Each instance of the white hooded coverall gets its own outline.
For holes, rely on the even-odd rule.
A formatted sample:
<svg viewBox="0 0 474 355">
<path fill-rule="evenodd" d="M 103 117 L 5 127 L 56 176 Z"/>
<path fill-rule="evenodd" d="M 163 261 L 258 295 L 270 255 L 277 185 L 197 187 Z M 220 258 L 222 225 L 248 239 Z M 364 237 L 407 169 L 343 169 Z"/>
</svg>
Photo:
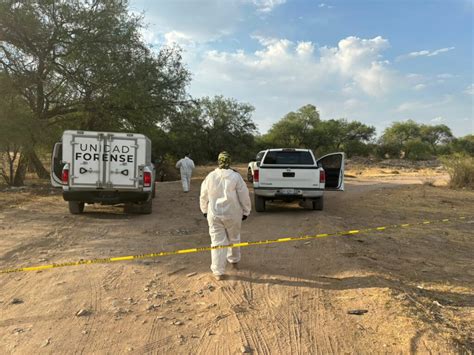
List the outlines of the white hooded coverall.
<svg viewBox="0 0 474 355">
<path fill-rule="evenodd" d="M 195 167 L 193 160 L 187 157 L 184 158 L 179 160 L 176 165 L 176 168 L 180 169 L 181 180 L 182 182 L 183 191 L 188 192 L 190 188 L 192 172 Z"/>
<path fill-rule="evenodd" d="M 223 169 L 217 168 L 206 177 L 201 186 L 200 203 L 201 212 L 207 215 L 211 240 L 211 246 L 220 246 L 232 244 L 240 242 L 240 236 L 241 224 L 243 215 L 248 216 L 251 211 L 251 203 L 248 189 L 240 174 L 230 169 Z M 225 272 L 226 261 L 232 263 L 236 263 L 240 261 L 240 248 L 230 248 L 211 250 L 211 256 L 212 260 L 211 269 L 215 275 L 223 275 Z"/>
</svg>

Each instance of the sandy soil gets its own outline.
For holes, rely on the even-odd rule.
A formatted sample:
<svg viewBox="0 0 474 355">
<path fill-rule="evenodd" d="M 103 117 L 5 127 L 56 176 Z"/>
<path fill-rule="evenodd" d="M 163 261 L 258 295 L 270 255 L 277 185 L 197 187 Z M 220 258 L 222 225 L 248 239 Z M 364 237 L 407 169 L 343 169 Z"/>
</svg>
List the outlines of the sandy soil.
<svg viewBox="0 0 474 355">
<path fill-rule="evenodd" d="M 467 215 L 472 217 L 465 223 L 422 226 L 409 229 L 245 248 L 239 270 L 229 270 L 228 280 L 216 282 L 209 273 L 209 252 L 139 261 L 79 266 L 46 271 L 0 275 L 0 353 L 28 354 L 33 353 L 180 353 L 199 354 L 252 352 L 257 354 L 434 353 L 470 353 L 474 346 L 474 296 L 473 239 L 474 192 L 430 186 L 445 178 L 440 172 L 429 178 L 424 174 L 359 174 L 349 169 L 345 193 L 327 193 L 324 211 L 307 211 L 296 204 L 273 204 L 266 213 L 254 213 L 243 225 L 243 240 L 254 240 L 330 232 Z M 193 181 L 191 194 L 183 194 L 178 182 L 158 183 L 153 215 L 125 215 L 119 207 L 87 206 L 84 215 L 71 216 L 61 196 L 47 188 L 0 192 L 0 269 L 75 260 L 145 253 L 209 245 L 207 225 L 198 208 L 199 179 L 210 168 L 201 168 Z M 362 315 L 347 314 L 352 310 L 368 310 Z"/>
</svg>

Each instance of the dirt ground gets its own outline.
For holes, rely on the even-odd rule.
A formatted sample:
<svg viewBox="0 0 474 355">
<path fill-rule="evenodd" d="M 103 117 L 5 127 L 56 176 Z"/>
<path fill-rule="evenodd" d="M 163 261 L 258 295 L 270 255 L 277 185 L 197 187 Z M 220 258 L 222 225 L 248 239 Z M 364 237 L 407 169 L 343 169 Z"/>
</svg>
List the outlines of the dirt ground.
<svg viewBox="0 0 474 355">
<path fill-rule="evenodd" d="M 296 204 L 271 204 L 266 213 L 254 213 L 243 223 L 242 240 L 256 240 L 340 231 L 461 216 L 469 216 L 463 223 L 435 224 L 406 229 L 244 248 L 239 270 L 229 270 L 228 279 L 219 282 L 210 277 L 210 252 L 119 263 L 86 265 L 42 271 L 0 275 L 0 354 L 63 353 L 135 353 L 235 354 L 247 352 L 258 354 L 443 353 L 472 353 L 474 328 L 474 191 L 448 190 L 444 173 L 437 170 L 400 171 L 352 166 L 347 170 L 346 191 L 326 193 L 324 211 L 305 210 Z M 60 195 L 46 187 L 0 192 L 0 269 L 104 257 L 147 253 L 209 245 L 206 221 L 198 209 L 198 195 L 201 178 L 209 168 L 200 168 L 193 181 L 191 194 L 182 194 L 179 182 L 158 183 L 153 215 L 125 215 L 120 207 L 87 206 L 84 215 L 70 215 Z M 353 310 L 367 310 L 363 315 L 347 314 Z"/>
</svg>

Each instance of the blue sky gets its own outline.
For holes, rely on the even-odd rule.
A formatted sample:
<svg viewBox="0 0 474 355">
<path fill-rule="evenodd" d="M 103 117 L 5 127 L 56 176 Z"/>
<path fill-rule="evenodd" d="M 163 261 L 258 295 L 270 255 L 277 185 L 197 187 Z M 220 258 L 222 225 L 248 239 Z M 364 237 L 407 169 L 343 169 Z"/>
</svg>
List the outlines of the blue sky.
<svg viewBox="0 0 474 355">
<path fill-rule="evenodd" d="M 320 111 L 322 119 L 339 118 L 358 120 L 376 127 L 379 134 L 392 122 L 410 119 L 426 124 L 447 124 L 457 136 L 474 133 L 473 22 L 473 0 L 429 1 L 384 1 L 238 0 L 158 0 L 154 1 L 132 0 L 129 11 L 143 13 L 148 27 L 143 30 L 144 41 L 157 48 L 166 45 L 178 44 L 183 50 L 185 63 L 194 76 L 188 91 L 195 97 L 222 95 L 253 104 L 255 108 L 254 119 L 263 134 L 286 113 L 296 110 L 304 104 L 315 104 Z"/>
</svg>

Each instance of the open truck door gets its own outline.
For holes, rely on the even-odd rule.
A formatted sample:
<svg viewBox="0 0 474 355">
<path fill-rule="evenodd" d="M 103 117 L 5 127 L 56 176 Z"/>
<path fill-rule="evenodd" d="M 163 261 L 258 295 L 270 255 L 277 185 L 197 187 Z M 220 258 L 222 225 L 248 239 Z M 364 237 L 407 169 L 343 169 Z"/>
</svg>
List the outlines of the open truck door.
<svg viewBox="0 0 474 355">
<path fill-rule="evenodd" d="M 318 165 L 324 169 L 325 173 L 325 190 L 344 191 L 344 172 L 345 154 L 342 152 L 337 152 L 326 155 L 322 157 L 317 161 Z"/>
<path fill-rule="evenodd" d="M 51 183 L 53 187 L 62 187 L 62 173 L 64 165 L 63 161 L 62 152 L 62 144 L 63 143 L 59 142 L 55 144 L 52 152 L 51 163 L 51 169 L 50 173 L 51 179 Z"/>
</svg>

